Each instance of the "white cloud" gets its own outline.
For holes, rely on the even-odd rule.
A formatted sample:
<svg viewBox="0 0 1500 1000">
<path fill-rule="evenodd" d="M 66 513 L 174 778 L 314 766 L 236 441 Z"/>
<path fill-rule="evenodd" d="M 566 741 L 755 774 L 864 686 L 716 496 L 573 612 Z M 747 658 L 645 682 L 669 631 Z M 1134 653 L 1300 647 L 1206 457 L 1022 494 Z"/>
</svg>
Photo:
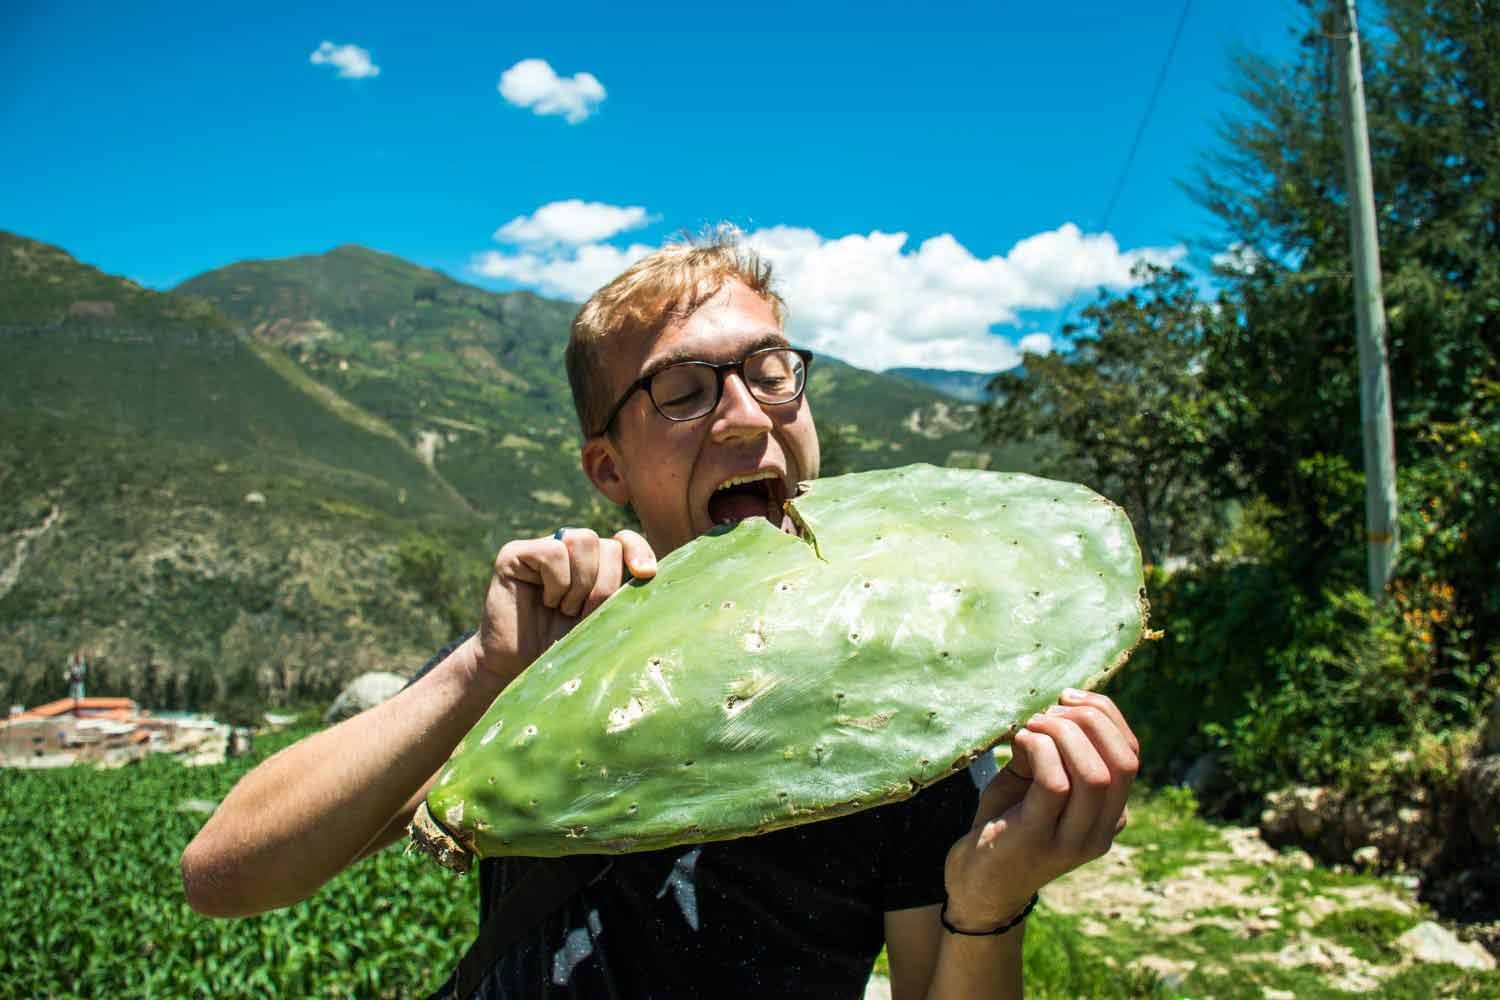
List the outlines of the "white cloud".
<svg viewBox="0 0 1500 1000">
<path fill-rule="evenodd" d="M 532 58 L 519 61 L 501 75 L 497 89 L 504 99 L 513 105 L 530 108 L 538 115 L 563 115 L 570 124 L 576 124 L 587 118 L 606 97 L 606 90 L 592 73 L 580 72 L 569 78 L 559 77 L 546 60 Z"/>
<path fill-rule="evenodd" d="M 1212 256 L 1212 264 L 1216 270 L 1242 274 L 1253 273 L 1265 258 L 1256 249 L 1241 241 L 1235 241 L 1224 251 Z"/>
<path fill-rule="evenodd" d="M 638 228 L 651 221 L 645 208 L 640 206 L 616 206 L 603 203 L 569 199 L 544 205 L 529 216 L 518 216 L 498 229 L 492 238 L 501 242 L 536 247 L 560 244 L 575 245 L 600 242 L 625 231 Z"/>
<path fill-rule="evenodd" d="M 1139 260 L 1170 264 L 1186 254 L 1183 246 L 1122 251 L 1110 234 L 1084 234 L 1071 222 L 1019 241 L 1004 256 L 977 257 L 949 234 L 932 237 L 909 249 L 907 234 L 878 232 L 829 240 L 806 228 L 778 227 L 747 234 L 747 241 L 771 260 L 790 310 L 789 332 L 796 340 L 876 371 L 899 365 L 985 370 L 1008 368 L 1020 361 L 1018 346 L 991 331 L 992 326 L 1018 326 L 1022 311 L 1056 309 L 1079 294 L 1102 286 L 1119 290 L 1135 284 L 1130 271 Z M 1041 345 L 1032 334 L 1028 347 Z"/>
<path fill-rule="evenodd" d="M 310 56 L 310 63 L 317 65 L 332 65 L 338 68 L 338 77 L 356 79 L 378 76 L 380 68 L 371 62 L 370 53 L 365 49 L 353 44 L 338 45 L 326 40 Z"/>
<path fill-rule="evenodd" d="M 479 254 L 471 265 L 472 271 L 485 277 L 505 279 L 534 288 L 543 293 L 581 302 L 631 265 L 657 248 L 635 243 L 624 250 L 601 242 L 566 250 L 525 251 L 514 254 L 489 251 Z"/>
<path fill-rule="evenodd" d="M 994 371 L 1018 365 L 1023 349 L 1045 354 L 1052 346 L 1049 334 L 1027 332 L 1018 342 L 991 329 L 1020 325 L 1022 311 L 1057 309 L 1076 296 L 1103 287 L 1119 290 L 1135 285 L 1131 270 L 1140 260 L 1170 266 L 1186 254 L 1182 246 L 1121 250 L 1111 234 L 1085 234 L 1069 223 L 1019 241 L 1006 254 L 979 258 L 949 234 L 937 235 L 909 248 L 907 234 L 876 231 L 829 239 L 808 228 L 776 226 L 743 234 L 745 242 L 773 262 L 778 289 L 789 305 L 788 333 L 795 342 L 873 370 L 907 366 Z M 623 249 L 602 241 L 570 242 L 558 233 L 583 234 L 588 227 L 539 223 L 545 208 L 503 226 L 496 236 L 522 245 L 514 252 L 489 251 L 476 257 L 472 269 L 483 276 L 505 279 L 580 302 L 655 247 L 637 243 Z M 578 214 L 595 218 L 600 229 L 624 216 L 601 211 Z"/>
<path fill-rule="evenodd" d="M 1044 332 L 1033 332 L 1020 338 L 1017 345 L 1018 349 L 1023 353 L 1029 353 L 1044 355 L 1050 353 L 1052 349 L 1052 337 Z"/>
</svg>

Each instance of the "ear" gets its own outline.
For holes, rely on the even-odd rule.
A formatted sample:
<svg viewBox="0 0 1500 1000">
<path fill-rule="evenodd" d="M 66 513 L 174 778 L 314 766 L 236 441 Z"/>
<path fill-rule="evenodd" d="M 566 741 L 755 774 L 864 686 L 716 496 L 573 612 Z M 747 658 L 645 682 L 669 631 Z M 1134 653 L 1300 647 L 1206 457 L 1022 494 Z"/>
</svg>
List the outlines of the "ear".
<svg viewBox="0 0 1500 1000">
<path fill-rule="evenodd" d="M 630 490 L 624 475 L 624 469 L 618 450 L 605 434 L 588 439 L 582 446 L 580 459 L 583 471 L 594 487 L 615 504 L 627 504 L 630 499 Z"/>
</svg>

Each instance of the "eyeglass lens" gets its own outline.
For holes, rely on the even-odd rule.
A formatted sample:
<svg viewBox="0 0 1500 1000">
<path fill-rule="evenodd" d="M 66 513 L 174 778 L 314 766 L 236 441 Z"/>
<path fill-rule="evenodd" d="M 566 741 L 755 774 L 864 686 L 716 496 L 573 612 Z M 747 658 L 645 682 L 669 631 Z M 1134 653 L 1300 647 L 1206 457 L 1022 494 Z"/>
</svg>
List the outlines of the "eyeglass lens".
<svg viewBox="0 0 1500 1000">
<path fill-rule="evenodd" d="M 718 374 L 712 366 L 704 363 L 688 362 L 664 369 L 653 378 L 650 387 L 651 397 L 663 415 L 674 420 L 694 419 L 707 413 L 717 405 L 720 384 Z M 801 392 L 806 373 L 802 358 L 790 350 L 773 350 L 753 354 L 745 359 L 740 370 L 751 395 L 763 404 L 789 403 Z"/>
</svg>

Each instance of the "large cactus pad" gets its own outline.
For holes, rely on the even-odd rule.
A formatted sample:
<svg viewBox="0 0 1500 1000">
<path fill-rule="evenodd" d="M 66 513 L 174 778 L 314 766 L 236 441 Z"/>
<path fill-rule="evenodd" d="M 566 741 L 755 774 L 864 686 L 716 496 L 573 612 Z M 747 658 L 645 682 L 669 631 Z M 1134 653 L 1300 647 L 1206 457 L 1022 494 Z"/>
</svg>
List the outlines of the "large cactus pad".
<svg viewBox="0 0 1500 1000">
<path fill-rule="evenodd" d="M 469 856 L 616 853 L 755 834 L 899 800 L 946 776 L 1007 737 L 1066 688 L 1095 686 L 1124 661 L 1145 630 L 1141 558 L 1128 519 L 1118 507 L 1082 486 L 1019 475 L 915 466 L 814 481 L 787 505 L 803 537 L 790 536 L 758 517 L 700 538 L 662 559 L 656 579 L 623 588 L 512 682 L 455 750 L 414 823 L 414 838 L 454 867 L 467 867 Z"/>
</svg>

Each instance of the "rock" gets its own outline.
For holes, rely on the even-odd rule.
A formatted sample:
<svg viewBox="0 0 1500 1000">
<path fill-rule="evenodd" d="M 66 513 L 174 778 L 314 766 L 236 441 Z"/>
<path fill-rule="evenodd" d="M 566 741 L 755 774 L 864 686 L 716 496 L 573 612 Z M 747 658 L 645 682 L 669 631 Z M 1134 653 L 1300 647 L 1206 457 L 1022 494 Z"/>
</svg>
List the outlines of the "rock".
<svg viewBox="0 0 1500 1000">
<path fill-rule="evenodd" d="M 1328 942 L 1309 938 L 1304 940 L 1289 943 L 1277 952 L 1269 956 L 1272 963 L 1283 968 L 1297 968 L 1308 966 L 1319 969 L 1333 968 L 1344 964 L 1344 957 L 1340 951 L 1341 946 Z"/>
<path fill-rule="evenodd" d="M 1462 773 L 1460 786 L 1466 809 L 1470 831 L 1481 846 L 1490 849 L 1500 846 L 1500 754 L 1490 754 L 1469 764 Z"/>
<path fill-rule="evenodd" d="M 388 699 L 404 688 L 407 682 L 405 678 L 389 672 L 368 672 L 357 677 L 345 687 L 323 716 L 325 722 L 336 722 L 351 717 Z"/>
<path fill-rule="evenodd" d="M 1454 934 L 1434 922 L 1426 921 L 1418 924 L 1399 937 L 1395 943 L 1397 948 L 1418 962 L 1447 963 L 1463 968 L 1485 971 L 1496 969 L 1496 959 L 1479 945 L 1460 941 Z"/>
<path fill-rule="evenodd" d="M 244 496 L 244 502 L 248 504 L 257 505 L 264 505 L 267 501 L 265 495 L 258 491 L 253 491 Z"/>
<path fill-rule="evenodd" d="M 273 729 L 283 728 L 296 722 L 301 716 L 294 714 L 280 714 L 267 712 L 262 715 L 267 726 Z"/>
<path fill-rule="evenodd" d="M 1306 851 L 1299 848 L 1293 848 L 1282 855 L 1283 863 L 1289 867 L 1297 870 L 1308 871 L 1315 869 L 1316 863 L 1312 856 Z"/>
<path fill-rule="evenodd" d="M 1257 914 L 1260 918 L 1268 920 L 1278 918 L 1281 913 L 1280 907 L 1273 905 L 1268 905 L 1259 909 Z"/>
<path fill-rule="evenodd" d="M 1486 712 L 1481 739 L 1481 752 L 1486 755 L 1500 754 L 1500 696 L 1491 702 Z"/>
<path fill-rule="evenodd" d="M 1320 787 L 1307 787 L 1294 790 L 1295 819 L 1296 827 L 1304 839 L 1313 840 L 1322 832 L 1329 819 L 1325 814 L 1327 808 L 1328 790 Z"/>
<path fill-rule="evenodd" d="M 1381 854 L 1378 847 L 1371 845 L 1366 845 L 1355 850 L 1352 855 L 1353 862 L 1358 866 L 1365 869 L 1372 869 L 1379 866 Z"/>
<path fill-rule="evenodd" d="M 1205 753 L 1197 758 L 1189 768 L 1181 783 L 1185 787 L 1192 791 L 1195 797 L 1201 800 L 1205 798 L 1219 772 L 1218 755 L 1211 753 Z"/>
<path fill-rule="evenodd" d="M 1164 986 L 1171 990 L 1178 990 L 1186 978 L 1196 967 L 1196 963 L 1190 960 L 1175 960 L 1155 955 L 1146 955 L 1135 960 L 1130 965 L 1148 970 L 1156 974 Z"/>
<path fill-rule="evenodd" d="M 1326 824 L 1325 810 L 1329 796 L 1327 789 L 1307 786 L 1297 786 L 1267 795 L 1267 808 L 1261 813 L 1260 826 L 1263 835 L 1268 841 L 1283 841 L 1290 838 L 1308 842 L 1316 840 Z"/>
<path fill-rule="evenodd" d="M 1264 987 L 1262 995 L 1265 1000 L 1297 1000 L 1296 994 L 1291 991 L 1278 989 L 1271 987 Z"/>
</svg>

